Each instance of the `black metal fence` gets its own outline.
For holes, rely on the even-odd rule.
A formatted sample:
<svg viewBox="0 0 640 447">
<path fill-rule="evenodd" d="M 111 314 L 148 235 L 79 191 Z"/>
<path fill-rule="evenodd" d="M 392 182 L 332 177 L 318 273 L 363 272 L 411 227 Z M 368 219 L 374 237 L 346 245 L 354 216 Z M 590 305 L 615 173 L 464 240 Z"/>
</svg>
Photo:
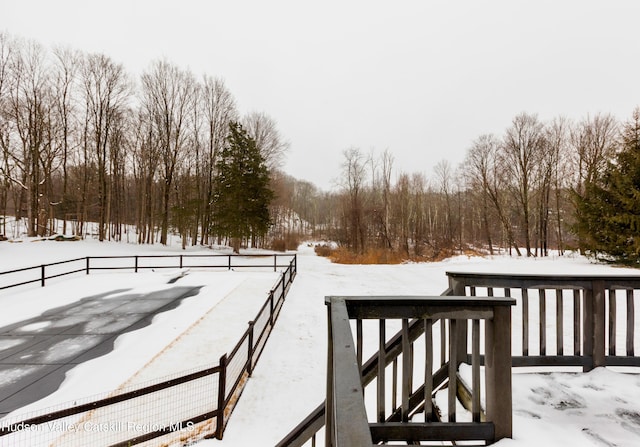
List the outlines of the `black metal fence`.
<svg viewBox="0 0 640 447">
<path fill-rule="evenodd" d="M 183 254 L 179 255 L 145 255 L 123 256 L 91 256 L 21 268 L 0 272 L 0 290 L 31 284 L 39 284 L 44 287 L 47 281 L 52 279 L 79 273 L 84 273 L 88 274 L 93 271 L 117 270 L 138 272 L 142 270 L 178 269 L 195 268 L 229 270 L 235 269 L 268 268 L 273 268 L 275 272 L 279 268 L 286 268 L 292 255 L 266 254 L 229 255 L 221 254 Z M 282 259 L 287 260 L 284 264 Z"/>
<path fill-rule="evenodd" d="M 263 259 L 267 256 L 231 257 L 224 255 L 226 265 L 197 265 L 198 268 L 224 267 L 228 269 L 239 267 L 285 267 L 261 308 L 231 352 L 222 356 L 218 365 L 182 374 L 141 387 L 131 387 L 114 395 L 94 396 L 57 409 L 28 416 L 9 416 L 0 420 L 0 446 L 43 446 L 47 445 L 80 446 L 111 446 L 152 445 L 214 437 L 221 440 L 228 419 L 244 387 L 264 349 L 266 342 L 281 311 L 285 298 L 297 272 L 297 257 L 292 255 L 268 255 L 274 259 L 273 263 L 259 265 L 248 260 Z M 134 267 L 111 266 L 103 265 L 96 267 L 89 265 L 96 260 L 102 262 L 126 257 L 93 257 L 80 258 L 86 262 L 86 272 L 95 269 L 115 269 L 168 268 L 170 264 L 141 265 L 140 260 L 166 258 L 159 256 L 134 256 Z M 192 256 L 182 255 L 179 260 L 182 269 L 195 264 L 184 261 Z M 280 266 L 277 259 L 288 256 L 289 263 Z"/>
</svg>

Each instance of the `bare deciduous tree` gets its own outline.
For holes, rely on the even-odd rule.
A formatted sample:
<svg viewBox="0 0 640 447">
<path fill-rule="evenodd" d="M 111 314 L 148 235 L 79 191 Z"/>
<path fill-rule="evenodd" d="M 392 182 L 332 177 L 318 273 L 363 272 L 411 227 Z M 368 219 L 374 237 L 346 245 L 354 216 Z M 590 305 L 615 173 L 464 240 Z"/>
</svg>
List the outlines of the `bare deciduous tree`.
<svg viewBox="0 0 640 447">
<path fill-rule="evenodd" d="M 289 146 L 287 142 L 283 140 L 277 128 L 277 124 L 271 117 L 264 113 L 260 112 L 252 112 L 243 118 L 242 124 L 250 136 L 255 140 L 258 147 L 270 170 L 274 170 L 280 167 L 284 161 L 284 157 Z"/>
<path fill-rule="evenodd" d="M 129 98 L 130 92 L 130 83 L 122 65 L 116 63 L 106 56 L 99 54 L 93 54 L 86 57 L 82 66 L 82 81 L 86 109 L 85 132 L 85 154 L 95 156 L 97 175 L 98 226 L 99 240 L 103 241 L 107 236 L 107 226 L 109 222 L 109 211 L 111 196 L 111 186 L 110 182 L 113 167 L 111 149 L 112 135 L 121 121 L 121 116 Z"/>
<path fill-rule="evenodd" d="M 177 166 L 183 156 L 188 139 L 189 123 L 195 100 L 195 81 L 191 73 L 181 70 L 176 66 L 165 61 L 155 61 L 151 66 L 149 70 L 142 75 L 142 103 L 152 123 L 154 132 L 159 136 L 157 140 L 160 145 L 160 162 L 162 167 L 163 181 L 163 199 L 160 243 L 167 244 L 169 224 L 169 213 L 172 185 Z"/>
<path fill-rule="evenodd" d="M 522 233 L 525 239 L 525 245 L 527 256 L 532 256 L 531 229 L 531 198 L 534 173 L 540 162 L 545 147 L 544 140 L 543 126 L 536 115 L 522 113 L 514 118 L 511 127 L 507 129 L 504 139 L 504 154 L 507 168 L 513 181 L 512 190 L 519 203 L 522 223 Z"/>
<path fill-rule="evenodd" d="M 363 195 L 365 186 L 366 160 L 359 148 L 351 148 L 344 151 L 343 174 L 343 188 L 348 195 L 347 220 L 349 222 L 348 241 L 349 246 L 356 252 L 360 253 L 364 252 L 366 243 L 365 232 Z"/>
</svg>

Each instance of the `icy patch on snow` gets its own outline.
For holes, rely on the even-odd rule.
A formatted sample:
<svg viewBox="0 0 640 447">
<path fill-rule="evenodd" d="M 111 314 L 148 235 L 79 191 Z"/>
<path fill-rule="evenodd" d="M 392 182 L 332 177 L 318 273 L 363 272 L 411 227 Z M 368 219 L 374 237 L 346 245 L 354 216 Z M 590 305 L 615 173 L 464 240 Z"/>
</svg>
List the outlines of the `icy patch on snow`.
<svg viewBox="0 0 640 447">
<path fill-rule="evenodd" d="M 51 325 L 51 321 L 44 321 L 40 322 L 37 322 L 20 327 L 18 330 L 23 332 L 27 332 L 38 331 L 47 327 Z"/>
<path fill-rule="evenodd" d="M 10 369 L 6 369 L 0 370 L 0 383 L 5 384 L 3 385 L 11 384 L 17 381 L 21 378 L 29 374 L 38 368 L 38 366 L 31 365 L 27 366 L 16 366 Z"/>
<path fill-rule="evenodd" d="M 67 359 L 82 352 L 84 350 L 96 344 L 97 337 L 93 336 L 80 336 L 72 338 L 66 339 L 54 345 L 48 350 L 43 359 L 44 362 L 51 362 L 59 360 Z"/>
<path fill-rule="evenodd" d="M 13 338 L 9 339 L 4 339 L 0 340 L 0 351 L 6 350 L 14 347 L 17 346 L 26 341 L 26 339 L 20 338 Z M 0 380 L 0 384 L 2 382 L 1 378 Z"/>
</svg>

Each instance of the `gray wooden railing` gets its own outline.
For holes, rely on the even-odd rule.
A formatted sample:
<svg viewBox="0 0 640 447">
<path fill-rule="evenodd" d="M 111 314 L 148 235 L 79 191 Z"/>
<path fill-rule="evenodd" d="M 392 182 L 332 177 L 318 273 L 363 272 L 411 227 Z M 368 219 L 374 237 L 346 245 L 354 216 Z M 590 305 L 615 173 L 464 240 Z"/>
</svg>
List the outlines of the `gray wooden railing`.
<svg viewBox="0 0 640 447">
<path fill-rule="evenodd" d="M 511 385 L 510 306 L 516 302 L 509 298 L 475 298 L 449 296 L 445 297 L 331 297 L 327 299 L 329 314 L 329 344 L 327 381 L 326 446 L 365 446 L 392 441 L 459 441 L 478 440 L 489 442 L 511 436 Z M 386 326 L 396 319 L 402 325 L 401 359 L 401 381 L 397 382 L 397 374 L 394 369 L 392 383 L 387 383 L 387 372 L 381 361 L 378 366 L 375 394 L 375 421 L 368 422 L 361 381 L 363 342 L 363 320 L 378 320 L 378 336 L 380 352 L 386 352 Z M 471 343 L 470 422 L 460 421 L 456 407 L 459 381 L 458 369 L 467 352 L 459 351 L 466 343 L 466 329 L 469 324 L 472 329 Z M 439 363 L 433 357 L 433 324 L 438 324 L 448 333 L 447 360 Z M 484 321 L 486 405 L 484 412 L 486 422 L 481 421 L 480 392 L 480 320 Z M 418 366 L 415 352 L 418 340 L 410 341 L 409 320 L 423 327 L 424 364 Z M 448 405 L 446 417 L 437 413 L 432 399 L 437 390 L 446 385 Z M 354 344 L 349 319 L 355 320 L 357 335 Z M 416 370 L 421 371 L 422 384 L 416 388 Z M 399 397 L 388 403 L 387 394 L 395 395 L 399 385 Z M 413 421 L 419 413 L 423 416 L 421 422 Z"/>
<path fill-rule="evenodd" d="M 454 294 L 517 297 L 518 328 L 513 336 L 522 347 L 513 352 L 513 366 L 576 366 L 588 371 L 600 366 L 640 366 L 640 359 L 635 352 L 635 303 L 640 297 L 640 277 L 616 275 L 513 275 L 448 272 L 450 287 Z"/>
<path fill-rule="evenodd" d="M 640 277 L 616 275 L 514 275 L 448 272 L 449 286 L 442 296 L 477 296 L 474 300 L 484 300 L 488 297 L 514 299 L 518 302 L 514 309 L 514 329 L 507 338 L 514 341 L 510 359 L 512 366 L 579 367 L 586 371 L 601 366 L 640 367 L 640 357 L 636 356 L 634 340 L 638 338 L 635 328 L 635 302 L 640 296 Z M 390 367 L 392 371 L 391 388 L 398 389 L 398 366 L 403 360 L 403 347 L 408 341 L 410 350 L 416 340 L 428 338 L 422 318 L 409 321 L 392 337 L 379 345 L 369 360 L 362 364 L 362 350 L 356 350 L 356 362 L 360 365 L 361 387 L 368 393 L 367 386 L 377 382 L 378 375 Z M 468 351 L 469 339 L 473 345 L 476 331 L 475 323 L 467 324 L 454 323 L 456 328 L 452 331 L 457 340 L 453 342 L 455 360 L 447 359 L 450 326 L 433 319 L 432 328 L 440 326 L 440 365 L 471 363 L 473 371 L 479 365 L 489 364 L 487 351 L 476 360 L 477 350 Z M 336 416 L 335 411 L 326 414 L 323 402 L 279 443 L 278 447 L 295 447 L 309 444 L 313 446 L 322 438 L 325 421 Z M 407 408 L 411 416 L 417 411 L 424 411 L 426 401 L 424 386 L 420 386 L 409 394 L 407 407 L 404 394 L 398 407 L 395 391 L 392 392 L 392 414 L 387 416 L 386 423 L 401 420 L 402 408 Z M 440 368 L 433 372 L 433 390 L 449 381 L 450 371 Z M 457 381 L 458 399 L 469 401 L 475 399 L 466 387 L 464 381 Z M 440 432 L 440 426 L 433 424 L 420 430 L 423 436 L 426 429 L 433 436 Z M 382 429 L 370 424 L 373 441 Z M 468 429 L 458 423 L 456 430 L 461 437 Z M 356 333 L 361 334 L 362 323 L 356 323 Z M 475 421 L 477 417 L 472 403 L 469 407 Z M 496 440 L 506 434 L 495 431 Z M 485 339 L 488 350 L 493 342 Z M 433 347 L 434 352 L 438 350 L 437 342 Z M 403 441 L 413 442 L 411 436 Z M 332 426 L 328 434 L 334 435 Z M 328 403 L 333 405 L 328 394 Z M 472 378 L 472 389 L 476 380 Z"/>
</svg>

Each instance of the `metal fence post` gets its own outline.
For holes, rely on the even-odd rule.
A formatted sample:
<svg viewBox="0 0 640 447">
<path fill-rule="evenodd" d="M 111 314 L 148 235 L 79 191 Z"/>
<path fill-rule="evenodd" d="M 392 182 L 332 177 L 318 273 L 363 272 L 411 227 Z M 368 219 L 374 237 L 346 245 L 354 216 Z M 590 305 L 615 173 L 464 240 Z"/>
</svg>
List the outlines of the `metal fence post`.
<svg viewBox="0 0 640 447">
<path fill-rule="evenodd" d="M 274 256 L 274 272 L 278 271 L 277 270 L 277 254 L 272 255 Z"/>
<path fill-rule="evenodd" d="M 45 285 L 45 265 L 41 265 L 41 286 L 44 287 Z"/>
<path fill-rule="evenodd" d="M 179 258 L 179 268 L 182 269 L 183 267 L 183 255 L 180 255 Z"/>
<path fill-rule="evenodd" d="M 248 364 L 247 371 L 250 378 L 253 371 L 253 359 L 252 361 L 253 354 L 254 332 L 255 321 L 249 321 L 248 346 Z"/>
<path fill-rule="evenodd" d="M 86 257 L 86 274 L 89 275 L 90 271 L 90 257 Z"/>
<path fill-rule="evenodd" d="M 227 360 L 227 356 L 225 353 L 220 359 L 220 367 L 218 389 L 218 411 L 216 425 L 216 432 L 215 437 L 220 440 L 222 440 L 224 429 L 224 419 L 226 391 L 226 380 Z"/>
<path fill-rule="evenodd" d="M 134 258 L 135 258 L 134 265 L 134 272 L 137 273 L 138 271 L 138 255 L 135 255 Z"/>
<path fill-rule="evenodd" d="M 231 259 L 231 255 L 228 255 L 228 270 L 231 270 L 232 268 Z"/>
<path fill-rule="evenodd" d="M 274 293 L 273 289 L 270 293 L 270 298 L 269 296 L 270 304 L 270 315 L 269 322 L 270 320 L 270 325 L 273 326 L 274 308 Z"/>
</svg>

